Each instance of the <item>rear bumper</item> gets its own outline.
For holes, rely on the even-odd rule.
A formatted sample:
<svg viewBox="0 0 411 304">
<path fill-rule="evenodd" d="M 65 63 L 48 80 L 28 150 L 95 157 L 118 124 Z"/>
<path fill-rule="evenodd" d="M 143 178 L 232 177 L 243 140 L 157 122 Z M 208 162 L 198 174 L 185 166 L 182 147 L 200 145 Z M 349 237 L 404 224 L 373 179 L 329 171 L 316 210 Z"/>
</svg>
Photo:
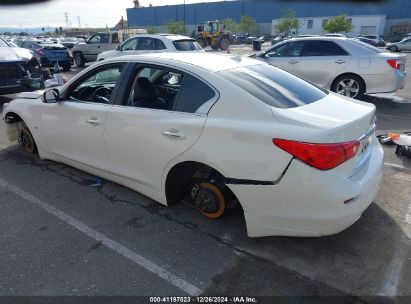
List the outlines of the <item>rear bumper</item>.
<svg viewBox="0 0 411 304">
<path fill-rule="evenodd" d="M 48 59 L 50 58 L 43 57 L 42 59 L 41 57 L 41 65 L 44 67 L 54 67 L 55 63 L 58 62 L 60 66 L 71 65 L 73 65 L 73 58 L 70 57 L 68 58 Z"/>
<path fill-rule="evenodd" d="M 392 69 L 389 73 L 380 75 L 366 75 L 362 76 L 366 83 L 366 94 L 389 93 L 393 93 L 405 87 L 407 78 L 407 73 L 399 70 Z"/>
<path fill-rule="evenodd" d="M 316 170 L 297 160 L 293 160 L 288 170 L 278 185 L 229 185 L 230 189 L 234 192 L 243 207 L 249 237 L 256 237 L 280 235 L 285 236 L 321 236 L 335 234 L 352 225 L 361 215 L 374 199 L 378 192 L 382 175 L 383 159 L 383 150 L 379 143 L 376 143 L 369 159 L 360 172 L 349 178 L 333 170 L 327 171 Z M 344 201 L 354 198 L 350 204 L 344 204 Z"/>
</svg>

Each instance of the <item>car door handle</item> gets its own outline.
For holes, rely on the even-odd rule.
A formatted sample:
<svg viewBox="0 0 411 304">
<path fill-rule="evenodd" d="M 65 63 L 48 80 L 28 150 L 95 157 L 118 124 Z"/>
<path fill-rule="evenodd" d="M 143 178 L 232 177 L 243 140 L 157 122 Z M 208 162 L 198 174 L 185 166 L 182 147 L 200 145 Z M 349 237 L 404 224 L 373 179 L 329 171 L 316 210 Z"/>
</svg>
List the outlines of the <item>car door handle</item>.
<svg viewBox="0 0 411 304">
<path fill-rule="evenodd" d="M 101 124 L 102 122 L 96 118 L 90 118 L 92 119 L 87 119 L 86 122 L 90 124 L 97 125 Z"/>
<path fill-rule="evenodd" d="M 299 62 L 296 60 L 292 60 L 288 62 L 291 64 L 295 64 Z"/>
<path fill-rule="evenodd" d="M 336 60 L 335 63 L 340 64 L 346 63 L 346 61 L 344 60 Z"/>
<path fill-rule="evenodd" d="M 178 131 L 174 130 L 169 130 L 167 131 L 163 131 L 162 134 L 170 137 L 178 138 L 182 138 L 182 140 L 186 136 Z"/>
</svg>

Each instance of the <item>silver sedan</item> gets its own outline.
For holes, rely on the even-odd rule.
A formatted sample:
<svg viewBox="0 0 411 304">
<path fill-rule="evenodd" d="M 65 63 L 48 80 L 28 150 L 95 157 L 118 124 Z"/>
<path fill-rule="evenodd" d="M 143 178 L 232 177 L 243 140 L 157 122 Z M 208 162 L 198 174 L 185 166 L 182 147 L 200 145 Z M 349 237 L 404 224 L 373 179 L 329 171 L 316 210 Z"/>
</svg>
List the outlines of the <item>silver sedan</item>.
<svg viewBox="0 0 411 304">
<path fill-rule="evenodd" d="M 386 49 L 392 51 L 392 52 L 407 51 L 411 51 L 411 37 L 407 36 L 409 37 L 406 37 L 402 40 L 400 41 L 395 43 L 391 43 L 387 44 Z"/>
<path fill-rule="evenodd" d="M 329 37 L 311 37 L 292 39 L 277 44 L 262 52 L 251 56 L 257 59 L 265 61 L 272 65 L 297 75 L 327 89 L 352 98 L 360 98 L 364 94 L 391 93 L 403 88 L 406 82 L 406 73 L 404 72 L 406 60 L 406 55 L 388 53 L 367 44 L 347 38 Z"/>
</svg>

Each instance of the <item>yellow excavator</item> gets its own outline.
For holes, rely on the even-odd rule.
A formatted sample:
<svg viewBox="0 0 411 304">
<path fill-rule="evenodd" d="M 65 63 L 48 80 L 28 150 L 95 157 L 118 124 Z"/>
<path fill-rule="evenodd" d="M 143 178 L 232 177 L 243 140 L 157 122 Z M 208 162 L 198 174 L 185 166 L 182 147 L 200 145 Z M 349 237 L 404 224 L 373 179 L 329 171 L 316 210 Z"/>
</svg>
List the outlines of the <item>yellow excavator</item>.
<svg viewBox="0 0 411 304">
<path fill-rule="evenodd" d="M 223 50 L 227 50 L 230 44 L 233 43 L 234 39 L 232 32 L 227 29 L 220 21 L 216 20 L 212 21 L 203 22 L 198 28 L 197 42 L 204 48 L 210 46 L 214 51 L 219 49 Z"/>
</svg>

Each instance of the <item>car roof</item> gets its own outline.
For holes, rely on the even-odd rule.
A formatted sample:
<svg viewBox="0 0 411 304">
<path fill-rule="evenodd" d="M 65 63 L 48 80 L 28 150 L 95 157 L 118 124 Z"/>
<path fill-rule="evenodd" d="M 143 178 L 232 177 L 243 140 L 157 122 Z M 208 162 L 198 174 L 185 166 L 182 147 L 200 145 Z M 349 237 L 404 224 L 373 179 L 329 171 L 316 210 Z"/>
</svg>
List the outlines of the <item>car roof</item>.
<svg viewBox="0 0 411 304">
<path fill-rule="evenodd" d="M 313 37 L 297 37 L 289 39 L 288 40 L 288 41 L 293 40 L 309 40 L 324 40 L 331 41 L 335 40 L 336 41 L 346 40 L 350 39 L 346 37 L 342 37 L 338 36 L 339 37 L 331 36 L 318 36 Z"/>
<path fill-rule="evenodd" d="M 256 60 L 238 56 L 228 56 L 212 54 L 208 54 L 203 52 L 165 52 L 161 53 L 152 53 L 141 55 L 130 55 L 112 58 L 104 61 L 137 61 L 155 64 L 167 64 L 171 61 L 176 64 L 189 65 L 196 66 L 209 71 L 214 72 L 238 68 L 241 67 L 254 65 L 265 64 L 265 63 Z"/>
<path fill-rule="evenodd" d="M 187 36 L 170 34 L 138 34 L 134 36 L 129 38 L 129 39 L 137 37 L 158 38 L 156 39 L 165 40 L 169 40 L 173 41 L 180 40 L 196 40 L 192 38 Z"/>
</svg>

